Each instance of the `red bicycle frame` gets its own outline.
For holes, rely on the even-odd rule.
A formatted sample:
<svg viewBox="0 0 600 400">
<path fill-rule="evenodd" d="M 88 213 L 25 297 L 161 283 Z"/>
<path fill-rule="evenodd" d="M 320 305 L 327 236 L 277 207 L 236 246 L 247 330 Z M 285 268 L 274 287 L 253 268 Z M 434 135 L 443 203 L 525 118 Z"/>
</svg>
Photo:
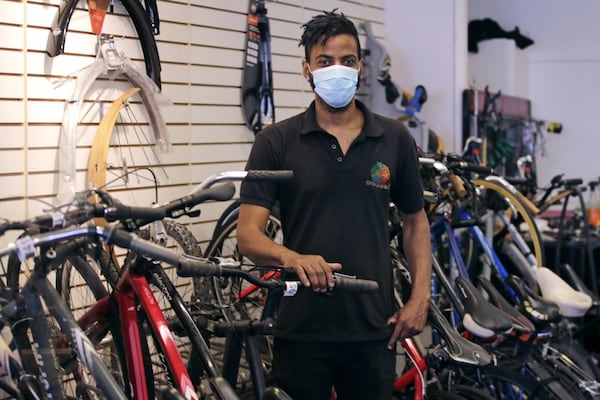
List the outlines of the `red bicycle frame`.
<svg viewBox="0 0 600 400">
<path fill-rule="evenodd" d="M 142 333 L 138 318 L 138 309 L 142 310 L 164 356 L 164 361 L 175 380 L 172 384 L 187 400 L 195 400 L 199 399 L 173 336 L 162 311 L 145 276 L 132 273 L 129 268 L 125 266 L 126 270 L 121 275 L 116 288 L 110 296 L 101 299 L 84 314 L 78 321 L 82 328 L 91 327 L 95 324 L 106 320 L 107 313 L 111 311 L 110 302 L 115 301 L 118 306 L 119 318 L 126 359 L 127 370 L 133 398 L 143 400 L 150 400 L 148 390 L 149 384 L 146 378 L 145 364 L 143 358 L 143 341 L 146 337 Z"/>
<path fill-rule="evenodd" d="M 406 388 L 413 384 L 415 392 L 414 397 L 415 400 L 422 400 L 425 395 L 425 385 L 423 379 L 423 374 L 427 368 L 427 364 L 416 344 L 412 338 L 407 338 L 402 340 L 401 345 L 406 351 L 408 356 L 413 363 L 413 367 L 400 376 L 396 378 L 393 386 L 395 390 L 401 390 Z"/>
</svg>

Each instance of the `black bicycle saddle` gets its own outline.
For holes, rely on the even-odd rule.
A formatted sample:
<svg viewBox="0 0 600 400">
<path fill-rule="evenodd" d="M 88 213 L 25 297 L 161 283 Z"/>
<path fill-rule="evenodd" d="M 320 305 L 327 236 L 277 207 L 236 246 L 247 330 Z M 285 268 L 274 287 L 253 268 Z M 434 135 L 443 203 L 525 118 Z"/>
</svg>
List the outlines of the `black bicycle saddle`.
<svg viewBox="0 0 600 400">
<path fill-rule="evenodd" d="M 463 303 L 465 311 L 463 318 L 463 324 L 467 330 L 480 337 L 491 337 L 496 334 L 503 334 L 512 331 L 513 324 L 506 314 L 485 299 L 473 284 L 463 277 L 458 277 L 455 282 L 458 289 L 458 294 Z"/>
</svg>

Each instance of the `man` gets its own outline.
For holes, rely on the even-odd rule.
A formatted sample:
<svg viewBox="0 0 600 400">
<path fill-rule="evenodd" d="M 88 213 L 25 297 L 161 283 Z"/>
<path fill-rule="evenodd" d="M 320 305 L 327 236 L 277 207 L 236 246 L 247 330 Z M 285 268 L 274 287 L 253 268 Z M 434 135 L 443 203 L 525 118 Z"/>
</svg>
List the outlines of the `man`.
<svg viewBox="0 0 600 400">
<path fill-rule="evenodd" d="M 315 100 L 305 112 L 265 128 L 257 136 L 247 165 L 248 169 L 294 170 L 294 180 L 280 184 L 249 182 L 243 184 L 237 238 L 240 251 L 256 263 L 283 265 L 293 269 L 307 289 L 300 290 L 296 296 L 283 299 L 278 315 L 274 349 L 273 372 L 278 385 L 296 400 L 328 400 L 333 386 L 339 399 L 390 399 L 395 371 L 395 341 L 421 332 L 425 326 L 430 294 L 431 260 L 428 223 L 424 210 L 423 192 L 414 141 L 404 126 L 398 122 L 371 113 L 355 96 L 363 64 L 357 30 L 352 22 L 334 10 L 314 17 L 305 24 L 300 44 L 305 47 L 305 59 L 302 63 L 303 75 L 315 92 Z M 404 248 L 412 276 L 413 286 L 411 298 L 399 312 L 394 306 L 387 219 L 390 200 L 402 211 Z M 377 281 L 381 289 L 375 293 L 359 293 L 333 289 L 335 271 Z M 284 245 L 275 244 L 263 232 L 271 208 L 278 201 L 284 236 Z"/>
</svg>

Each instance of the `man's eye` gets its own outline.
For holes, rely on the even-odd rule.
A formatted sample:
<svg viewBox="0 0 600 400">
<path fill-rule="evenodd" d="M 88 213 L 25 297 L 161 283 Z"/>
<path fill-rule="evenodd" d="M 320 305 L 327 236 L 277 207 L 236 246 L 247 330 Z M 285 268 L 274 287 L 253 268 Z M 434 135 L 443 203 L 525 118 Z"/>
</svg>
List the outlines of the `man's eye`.
<svg viewBox="0 0 600 400">
<path fill-rule="evenodd" d="M 318 60 L 318 65 L 322 67 L 330 65 L 332 63 L 328 60 L 320 60 L 319 62 Z"/>
</svg>

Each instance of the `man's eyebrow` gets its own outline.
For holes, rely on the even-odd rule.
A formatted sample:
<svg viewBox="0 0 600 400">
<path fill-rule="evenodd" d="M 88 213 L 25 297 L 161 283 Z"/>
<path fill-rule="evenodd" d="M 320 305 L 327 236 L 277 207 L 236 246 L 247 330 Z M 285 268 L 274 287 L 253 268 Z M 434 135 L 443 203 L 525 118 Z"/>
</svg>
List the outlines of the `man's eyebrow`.
<svg viewBox="0 0 600 400">
<path fill-rule="evenodd" d="M 353 58 L 358 58 L 358 56 L 354 54 L 348 54 L 340 57 L 338 58 L 342 59 Z M 335 57 L 329 55 L 321 54 L 319 55 L 317 55 L 316 58 L 334 59 Z"/>
</svg>

